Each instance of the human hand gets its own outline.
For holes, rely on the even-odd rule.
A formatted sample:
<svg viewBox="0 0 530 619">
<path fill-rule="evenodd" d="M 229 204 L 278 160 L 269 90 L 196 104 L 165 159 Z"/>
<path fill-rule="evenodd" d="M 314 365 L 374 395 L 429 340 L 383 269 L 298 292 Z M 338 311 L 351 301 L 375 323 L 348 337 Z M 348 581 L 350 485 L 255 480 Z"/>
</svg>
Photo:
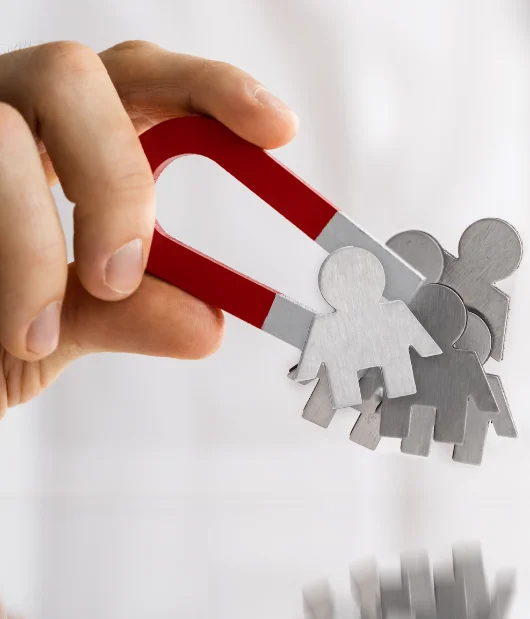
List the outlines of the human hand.
<svg viewBox="0 0 530 619">
<path fill-rule="evenodd" d="M 203 358 L 219 347 L 223 330 L 223 313 L 171 286 L 144 274 L 155 220 L 154 180 L 137 135 L 168 118 L 197 113 L 213 116 L 245 139 L 267 149 L 283 146 L 296 135 L 297 117 L 248 74 L 230 65 L 167 51 L 153 44 L 132 40 L 98 54 L 78 43 L 60 41 L 0 55 L 0 363 L 0 416 L 8 407 L 27 401 L 49 385 L 71 361 L 87 353 L 107 351 L 191 359 Z M 74 207 L 74 263 L 67 265 L 65 239 L 49 187 L 58 181 Z"/>
</svg>

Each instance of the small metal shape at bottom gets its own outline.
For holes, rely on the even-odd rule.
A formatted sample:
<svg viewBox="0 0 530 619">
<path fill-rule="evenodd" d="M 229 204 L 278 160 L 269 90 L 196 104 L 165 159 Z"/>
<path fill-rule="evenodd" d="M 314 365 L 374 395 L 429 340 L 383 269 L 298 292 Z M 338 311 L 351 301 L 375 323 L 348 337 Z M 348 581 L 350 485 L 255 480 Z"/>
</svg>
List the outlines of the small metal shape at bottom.
<svg viewBox="0 0 530 619">
<path fill-rule="evenodd" d="M 382 577 L 375 561 L 350 567 L 351 594 L 360 611 L 360 619 L 507 619 L 511 604 L 515 594 L 515 574 L 509 573 L 498 575 L 491 592 L 485 571 L 480 547 L 475 546 L 460 547 L 454 548 L 452 565 L 439 565 L 432 568 L 427 554 L 423 552 L 401 555 L 401 577 L 397 574 L 390 580 L 387 573 Z M 339 614 L 339 607 L 334 607 L 329 586 L 325 583 L 312 587 L 304 597 L 305 619 L 330 619 Z"/>
<path fill-rule="evenodd" d="M 466 596 L 466 605 L 467 619 L 482 619 L 488 615 L 491 603 L 490 592 L 486 577 L 482 556 L 480 549 L 463 549 L 454 549 L 453 554 L 454 577 L 456 581 L 463 584 Z"/>
<path fill-rule="evenodd" d="M 434 579 L 434 583 L 437 611 L 436 619 L 468 619 L 466 593 L 464 583 L 456 580 L 448 575 L 435 573 Z"/>
<path fill-rule="evenodd" d="M 360 608 L 361 619 L 382 619 L 381 596 L 381 585 L 377 566 L 374 561 L 357 568 L 350 568 L 350 579 L 352 596 Z"/>
<path fill-rule="evenodd" d="M 303 592 L 303 602 L 305 619 L 334 619 L 335 615 L 335 607 L 332 593 L 328 584 L 320 582 L 307 589 Z"/>
<path fill-rule="evenodd" d="M 410 592 L 405 588 L 397 586 L 383 586 L 381 589 L 381 597 L 382 615 L 383 619 L 415 619 L 415 614 L 411 605 Z"/>
<path fill-rule="evenodd" d="M 402 580 L 403 584 L 410 592 L 411 607 L 415 613 L 415 619 L 436 619 L 436 603 L 433 586 L 432 571 L 427 553 L 418 553 L 413 555 L 405 555 L 401 557 L 401 562 Z"/>
<path fill-rule="evenodd" d="M 401 584 L 397 586 L 384 584 L 381 585 L 381 599 L 383 615 L 383 619 L 389 619 L 394 616 L 407 617 L 414 619 L 437 619 L 436 603 L 433 585 L 432 572 L 428 556 L 424 553 L 418 553 L 414 555 L 401 556 Z"/>
<path fill-rule="evenodd" d="M 511 607 L 515 593 L 515 577 L 513 574 L 507 577 L 497 577 L 490 607 L 489 614 L 485 615 L 488 619 L 507 619 L 509 611 Z"/>
</svg>

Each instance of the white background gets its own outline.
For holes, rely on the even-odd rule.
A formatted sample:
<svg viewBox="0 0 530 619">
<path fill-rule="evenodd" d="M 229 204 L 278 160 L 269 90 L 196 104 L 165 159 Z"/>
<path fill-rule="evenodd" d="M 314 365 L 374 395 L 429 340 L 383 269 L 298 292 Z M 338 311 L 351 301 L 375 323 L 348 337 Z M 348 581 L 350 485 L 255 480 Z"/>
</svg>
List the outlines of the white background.
<svg viewBox="0 0 530 619">
<path fill-rule="evenodd" d="M 490 576 L 503 567 L 516 567 L 520 586 L 512 618 L 527 619 L 530 606 L 530 422 L 527 396 L 530 300 L 528 259 L 515 277 L 501 286 L 513 295 L 506 358 L 499 367 L 521 436 L 516 442 L 490 435 L 482 468 L 452 464 L 449 449 L 436 446 L 430 460 L 404 457 L 391 439 L 374 455 L 347 440 L 354 419 L 345 412 L 325 431 L 301 419 L 301 409 L 310 391 L 287 381 L 285 372 L 298 359 L 295 350 L 228 316 L 225 346 L 214 358 L 195 363 L 105 355 L 83 359 L 67 370 L 55 386 L 34 402 L 9 412 L 0 425 L 0 591 L 7 605 L 28 619 L 167 619 L 300 619 L 302 586 L 330 575 L 340 596 L 348 598 L 348 565 L 371 555 L 393 566 L 402 550 L 428 549 L 434 559 L 448 559 L 453 542 L 481 541 Z M 148 39 L 170 49 L 228 61 L 253 74 L 294 108 L 301 120 L 299 137 L 276 156 L 382 240 L 411 227 L 429 231 L 454 253 L 461 231 L 476 218 L 499 215 L 516 226 L 526 241 L 530 240 L 530 108 L 529 15 L 524 0 L 153 0 L 141 3 L 135 0 L 1 0 L 0 42 L 6 48 L 58 39 L 78 39 L 99 51 L 125 39 Z M 190 158 L 174 164 L 158 182 L 159 210 L 163 224 L 177 237 L 306 303 L 320 307 L 315 278 L 323 252 L 211 163 Z M 60 211 L 71 241 L 71 207 L 56 190 Z"/>
</svg>

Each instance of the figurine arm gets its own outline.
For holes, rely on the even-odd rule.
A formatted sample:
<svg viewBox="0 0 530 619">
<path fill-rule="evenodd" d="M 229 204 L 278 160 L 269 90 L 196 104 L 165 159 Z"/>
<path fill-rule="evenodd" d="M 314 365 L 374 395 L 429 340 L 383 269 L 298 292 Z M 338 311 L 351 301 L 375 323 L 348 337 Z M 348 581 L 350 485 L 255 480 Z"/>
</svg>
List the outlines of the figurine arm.
<svg viewBox="0 0 530 619">
<path fill-rule="evenodd" d="M 403 326 L 405 326 L 409 337 L 410 344 L 417 352 L 421 357 L 428 357 L 442 354 L 442 350 L 435 341 L 429 334 L 406 305 L 402 303 L 400 316 Z"/>
<path fill-rule="evenodd" d="M 507 398 L 502 385 L 500 377 L 496 375 L 487 374 L 489 384 L 499 409 L 499 414 L 492 418 L 492 423 L 498 436 L 512 438 L 516 438 L 518 434 L 511 412 Z"/>
<path fill-rule="evenodd" d="M 470 395 L 473 399 L 478 409 L 483 412 L 487 412 L 498 413 L 499 409 L 484 371 L 476 354 L 468 351 L 466 352 L 472 359 L 473 365 L 469 365 L 469 375 L 474 377 L 474 380 L 470 381 Z"/>
<path fill-rule="evenodd" d="M 320 317 L 315 317 L 312 324 L 298 365 L 294 373 L 294 380 L 297 382 L 310 381 L 316 378 L 323 362 L 323 352 L 319 337 L 320 331 L 318 319 Z"/>
</svg>

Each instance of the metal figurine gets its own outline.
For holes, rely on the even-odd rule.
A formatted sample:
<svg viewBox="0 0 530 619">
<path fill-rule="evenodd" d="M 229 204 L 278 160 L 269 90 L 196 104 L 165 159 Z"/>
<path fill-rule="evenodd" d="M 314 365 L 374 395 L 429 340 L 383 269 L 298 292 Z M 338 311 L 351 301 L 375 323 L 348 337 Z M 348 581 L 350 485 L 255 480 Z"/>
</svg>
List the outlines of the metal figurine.
<svg viewBox="0 0 530 619">
<path fill-rule="evenodd" d="M 350 440 L 373 451 L 377 449 L 381 439 L 380 430 L 380 416 L 378 409 L 385 393 L 380 369 L 370 369 L 362 378 L 360 382 L 361 394 L 363 398 L 362 404 L 356 407 L 360 414 L 350 434 Z"/>
<path fill-rule="evenodd" d="M 299 382 L 314 379 L 323 364 L 326 370 L 334 410 L 361 404 L 362 398 L 358 381 L 358 371 L 381 366 L 384 379 L 386 398 L 395 398 L 415 393 L 416 389 L 410 358 L 410 347 L 414 348 L 423 358 L 441 354 L 441 349 L 402 301 L 380 302 L 385 286 L 385 274 L 382 266 L 375 256 L 363 249 L 347 247 L 338 250 L 325 259 L 320 271 L 319 284 L 323 298 L 335 309 L 333 313 L 315 316 L 296 371 L 295 380 Z"/>
<path fill-rule="evenodd" d="M 494 427 L 498 436 L 516 439 L 517 433 L 500 377 L 492 374 L 486 374 L 492 392 L 499 409 L 498 413 L 486 413 L 479 411 L 472 401 L 468 401 L 466 412 L 466 424 L 463 445 L 455 445 L 453 460 L 461 463 L 477 465 L 481 463 L 490 422 Z M 384 394 L 384 387 L 380 370 L 372 369 L 365 373 L 360 382 L 361 394 L 363 398 L 362 404 L 355 407 L 360 413 L 350 435 L 352 441 L 370 450 L 376 450 L 381 440 L 380 427 L 380 407 Z M 436 411 L 433 407 L 417 406 L 411 407 L 411 416 L 408 436 L 401 440 L 401 451 L 406 454 L 427 457 L 430 453 L 436 418 Z M 475 314 L 469 311 L 465 331 L 455 344 L 455 349 L 475 351 L 482 365 L 489 359 L 491 351 L 491 335 L 485 322 Z M 305 406 L 303 417 L 324 428 L 328 427 L 334 414 L 325 371 L 321 368 L 318 381 Z M 289 377 L 293 378 L 295 367 L 290 372 Z"/>
<path fill-rule="evenodd" d="M 492 423 L 498 436 L 510 438 L 517 438 L 517 433 L 506 396 L 499 375 L 487 374 L 489 385 L 498 407 L 499 413 L 492 413 L 480 411 L 472 400 L 468 400 L 466 415 L 466 424 L 463 444 L 455 446 L 453 453 L 453 460 L 461 463 L 477 465 L 481 464 L 485 447 L 485 443 L 490 423 Z M 402 440 L 401 451 L 411 455 L 428 456 L 435 425 L 435 416 L 432 408 L 418 408 L 412 410 L 409 435 Z M 485 322 L 475 314 L 469 312 L 466 328 L 462 336 L 454 346 L 459 349 L 475 351 L 482 365 L 489 359 L 491 351 L 491 335 Z"/>
<path fill-rule="evenodd" d="M 400 299 L 408 303 L 424 280 L 423 276 L 385 245 L 374 238 L 267 152 L 241 138 L 213 118 L 190 116 L 165 121 L 145 132 L 140 139 L 156 180 L 170 163 L 181 156 L 193 154 L 206 157 L 217 163 L 329 254 L 344 246 L 361 247 L 377 256 L 386 273 L 385 299 Z M 157 222 L 154 232 L 146 272 L 184 290 L 211 305 L 221 309 L 301 350 L 307 338 L 308 331 L 315 314 L 312 310 L 218 262 L 171 237 Z"/>
<path fill-rule="evenodd" d="M 431 567 L 428 556 L 424 553 L 401 556 L 401 576 L 390 580 L 380 575 L 376 565 L 371 563 L 369 567 L 356 567 L 351 569 L 351 584 L 352 594 L 360 610 L 360 619 L 452 619 L 506 619 L 515 593 L 515 576 L 511 574 L 497 579 L 491 592 L 486 577 L 480 549 L 468 549 L 454 549 L 452 566 L 439 566 Z M 332 593 L 328 586 L 327 593 L 331 605 Z"/>
<path fill-rule="evenodd" d="M 412 407 L 409 435 L 401 441 L 401 453 L 425 457 L 429 455 L 435 424 L 436 409 L 428 407 Z M 483 450 L 487 431 L 487 426 L 493 414 L 480 412 L 472 401 L 468 401 L 466 412 L 466 425 L 463 446 L 455 445 L 455 452 L 459 455 L 453 460 L 472 464 L 473 460 L 473 453 L 481 444 Z M 463 334 L 455 344 L 455 348 L 462 350 L 468 350 L 476 352 L 482 366 L 488 359 L 491 352 L 491 335 L 485 322 L 475 314 L 468 312 L 467 324 Z M 481 434 L 479 430 L 486 423 L 481 442 Z M 495 398 L 499 409 L 500 405 L 498 398 Z"/>
<path fill-rule="evenodd" d="M 381 435 L 403 438 L 408 436 L 410 427 L 411 407 L 415 405 L 435 407 L 437 411 L 434 439 L 438 441 L 456 444 L 462 444 L 464 440 L 467 402 L 471 397 L 481 411 L 495 413 L 499 411 L 481 364 L 475 352 L 458 350 L 454 346 L 464 331 L 467 319 L 466 309 L 460 297 L 448 287 L 436 284 L 430 284 L 423 287 L 410 305 L 412 311 L 421 324 L 432 334 L 444 351 L 443 355 L 425 358 L 414 355 L 412 361 L 417 388 L 417 394 L 395 399 L 384 398 L 381 405 Z"/>
<path fill-rule="evenodd" d="M 515 229 L 508 223 L 499 219 L 488 218 L 474 222 L 462 234 L 459 244 L 459 254 L 457 258 L 441 248 L 440 244 L 431 236 L 421 231 L 410 231 L 398 234 L 389 240 L 387 245 L 397 253 L 411 265 L 419 269 L 430 283 L 441 283 L 453 288 L 462 298 L 467 307 L 484 318 L 492 334 L 493 342 L 492 357 L 499 362 L 503 358 L 504 346 L 510 297 L 493 285 L 507 278 L 516 271 L 521 261 L 523 248 L 521 238 Z"/>
<path fill-rule="evenodd" d="M 486 439 L 490 423 L 492 423 L 498 436 L 509 438 L 517 438 L 517 432 L 505 393 L 499 376 L 488 374 L 487 377 L 499 409 L 499 413 L 494 415 L 478 410 L 473 401 L 468 402 L 466 430 L 463 445 L 454 445 L 453 460 L 461 463 L 479 465 L 482 461 Z"/>
<path fill-rule="evenodd" d="M 169 236 L 157 222 L 146 271 L 302 350 L 302 359 L 292 377 L 301 382 L 319 378 L 313 394 L 304 410 L 304 417 L 324 427 L 330 424 L 335 409 L 353 405 L 362 412 L 351 434 L 351 440 L 375 449 L 382 433 L 403 438 L 402 451 L 424 455 L 428 452 L 434 405 L 438 411 L 434 426 L 434 440 L 455 443 L 455 461 L 479 462 L 490 422 L 501 436 L 517 435 L 499 377 L 488 375 L 490 399 L 477 387 L 481 377 L 476 368 L 468 376 L 462 367 L 456 384 L 434 382 L 426 368 L 440 368 L 447 354 L 440 355 L 436 334 L 424 330 L 402 302 L 418 308 L 418 299 L 424 298 L 422 284 L 438 282 L 456 290 L 467 305 L 485 320 L 492 336 L 492 357 L 502 359 L 509 302 L 509 298 L 493 285 L 513 273 L 521 261 L 522 243 L 515 229 L 498 219 L 485 219 L 474 223 L 461 235 L 458 258 L 450 255 L 431 236 L 416 230 L 395 236 L 384 246 L 265 151 L 245 141 L 212 118 L 192 117 L 167 120 L 141 135 L 141 142 L 156 180 L 173 159 L 189 154 L 208 156 L 330 254 L 321 270 L 321 291 L 337 311 L 324 316 L 186 246 Z M 478 390 L 463 414 L 461 403 L 466 382 Z M 491 405 L 493 390 L 500 412 L 496 414 Z M 421 390 L 413 371 L 413 367 L 420 370 Z M 454 348 L 444 342 L 445 349 L 454 357 Z M 408 412 L 395 412 L 408 401 Z M 410 345 L 424 358 L 412 353 L 412 363 L 409 354 Z M 387 415 L 390 401 L 395 415 Z M 433 396 L 426 396 L 426 387 L 432 388 Z M 444 327 L 450 328 L 451 310 Z M 377 414 L 384 387 L 386 394 Z M 373 377 L 360 380 L 361 373 Z M 452 411 L 442 414 L 445 405 Z M 466 414 L 470 425 L 465 431 Z"/>
</svg>

